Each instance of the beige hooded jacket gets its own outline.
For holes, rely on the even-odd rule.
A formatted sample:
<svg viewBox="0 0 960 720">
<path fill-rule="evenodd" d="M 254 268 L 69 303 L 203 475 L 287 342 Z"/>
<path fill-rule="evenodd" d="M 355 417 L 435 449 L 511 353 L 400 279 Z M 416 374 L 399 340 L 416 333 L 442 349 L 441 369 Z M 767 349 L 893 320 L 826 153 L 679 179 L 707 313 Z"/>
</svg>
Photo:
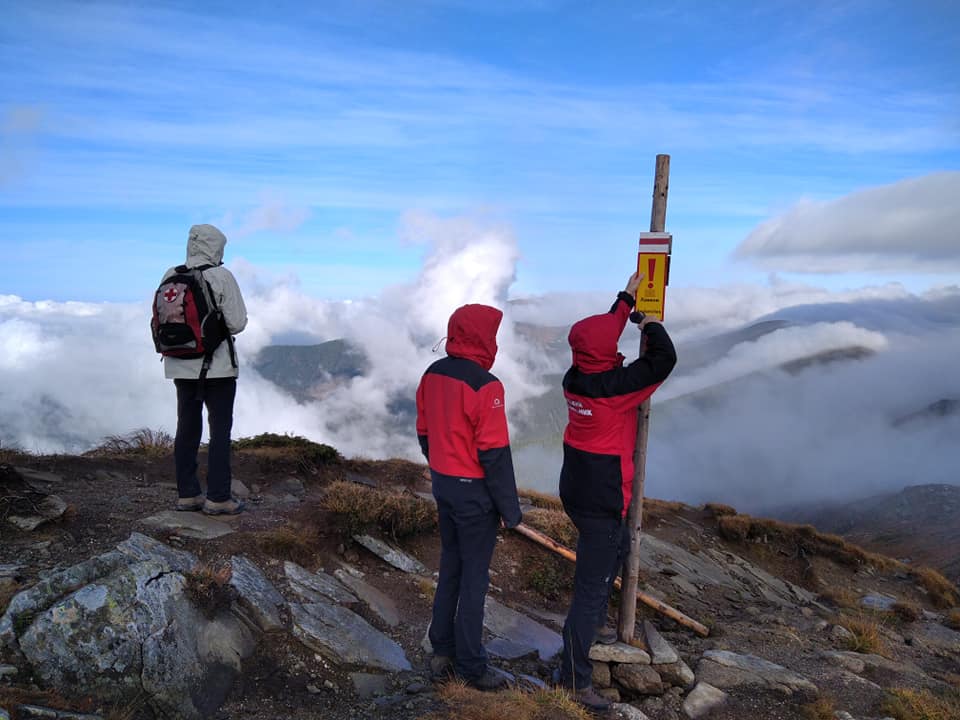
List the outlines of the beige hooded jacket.
<svg viewBox="0 0 960 720">
<path fill-rule="evenodd" d="M 186 266 L 193 267 L 208 265 L 216 266 L 203 271 L 203 276 L 209 284 L 218 307 L 222 310 L 227 327 L 232 336 L 244 330 L 247 323 L 247 312 L 238 284 L 230 271 L 221 265 L 227 239 L 221 231 L 213 225 L 202 224 L 191 226 L 188 239 Z M 203 358 L 185 359 L 167 357 L 163 359 L 165 375 L 167 379 L 199 379 Z M 228 342 L 223 342 L 215 351 L 207 374 L 207 378 L 238 377 L 238 368 L 233 367 Z M 163 275 L 163 281 L 175 273 L 175 268 L 171 268 Z"/>
</svg>

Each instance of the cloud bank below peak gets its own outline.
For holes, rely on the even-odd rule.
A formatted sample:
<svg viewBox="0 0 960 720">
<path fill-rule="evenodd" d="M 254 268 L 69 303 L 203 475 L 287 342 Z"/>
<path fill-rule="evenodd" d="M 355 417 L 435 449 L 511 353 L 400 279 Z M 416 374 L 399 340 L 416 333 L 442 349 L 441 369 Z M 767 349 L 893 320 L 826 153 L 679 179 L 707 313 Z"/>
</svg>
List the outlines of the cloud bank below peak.
<svg viewBox="0 0 960 720">
<path fill-rule="evenodd" d="M 751 260 L 766 268 L 801 273 L 885 272 L 912 273 L 951 273 L 960 271 L 960 202 L 960 172 L 944 171 L 859 191 L 828 201 L 802 200 L 784 213 L 761 224 L 752 231 L 733 253 L 736 258 Z"/>
</svg>

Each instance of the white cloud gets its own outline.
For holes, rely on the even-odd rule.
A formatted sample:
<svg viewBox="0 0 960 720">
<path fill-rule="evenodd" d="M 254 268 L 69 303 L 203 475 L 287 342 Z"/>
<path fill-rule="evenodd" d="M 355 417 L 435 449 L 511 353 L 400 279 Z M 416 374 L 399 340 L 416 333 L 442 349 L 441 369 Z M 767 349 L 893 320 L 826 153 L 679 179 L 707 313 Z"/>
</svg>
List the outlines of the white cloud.
<svg viewBox="0 0 960 720">
<path fill-rule="evenodd" d="M 765 222 L 752 231 L 736 250 L 736 256 L 757 261 L 763 266 L 784 271 L 819 273 L 883 271 L 905 274 L 911 272 L 955 273 L 960 267 L 960 172 L 943 172 L 860 191 L 832 201 L 802 201 L 782 215 Z"/>
<path fill-rule="evenodd" d="M 228 238 L 241 238 L 262 231 L 291 232 L 302 226 L 311 215 L 309 208 L 291 205 L 276 194 L 267 192 L 263 194 L 260 203 L 254 207 L 240 212 L 228 212 L 217 225 L 222 227 Z"/>
</svg>

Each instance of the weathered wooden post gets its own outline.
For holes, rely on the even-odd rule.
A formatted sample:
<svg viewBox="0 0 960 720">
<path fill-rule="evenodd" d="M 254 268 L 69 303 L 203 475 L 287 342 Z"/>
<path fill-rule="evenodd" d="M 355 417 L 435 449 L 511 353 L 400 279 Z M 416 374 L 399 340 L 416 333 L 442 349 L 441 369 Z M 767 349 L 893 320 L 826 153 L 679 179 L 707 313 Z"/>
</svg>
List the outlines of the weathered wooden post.
<svg viewBox="0 0 960 720">
<path fill-rule="evenodd" d="M 627 519 L 631 534 L 630 550 L 625 564 L 619 612 L 618 633 L 620 641 L 629 642 L 634 638 L 640 558 L 640 540 L 650 411 L 650 399 L 640 406 L 638 429 L 634 456 L 635 468 L 633 482 L 633 493 Z M 659 154 L 656 158 L 650 232 L 664 233 L 669 180 L 670 155 Z"/>
</svg>

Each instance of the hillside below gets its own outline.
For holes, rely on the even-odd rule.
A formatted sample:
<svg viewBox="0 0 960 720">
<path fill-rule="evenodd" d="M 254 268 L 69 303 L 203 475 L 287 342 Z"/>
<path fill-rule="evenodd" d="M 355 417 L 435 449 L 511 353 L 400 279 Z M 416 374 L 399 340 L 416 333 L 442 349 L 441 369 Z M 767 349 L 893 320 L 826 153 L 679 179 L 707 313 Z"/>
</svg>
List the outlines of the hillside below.
<svg viewBox="0 0 960 720">
<path fill-rule="evenodd" d="M 362 718 L 516 720 L 587 717 L 551 684 L 572 584 L 572 564 L 514 531 L 502 531 L 494 556 L 485 626 L 491 661 L 510 675 L 511 690 L 481 695 L 454 683 L 431 683 L 425 639 L 439 554 L 436 514 L 423 464 L 342 458 L 331 448 L 293 437 L 266 435 L 234 442 L 235 491 L 247 498 L 248 511 L 229 519 L 170 512 L 176 495 L 169 439 L 142 431 L 81 456 L 42 456 L 0 451 L 0 708 L 15 718 L 40 717 L 157 720 L 175 717 L 329 720 Z M 956 719 L 960 700 L 960 613 L 957 588 L 932 571 L 871 553 L 812 528 L 742 515 L 723 505 L 692 506 L 646 499 L 640 590 L 709 628 L 706 638 L 640 603 L 635 646 L 595 658 L 594 684 L 620 703 L 610 717 L 654 720 L 772 718 L 842 718 Z M 524 524 L 575 548 L 577 535 L 553 496 L 524 493 Z M 204 679 L 202 692 L 188 683 L 193 676 Z M 929 709 L 948 708 L 943 715 L 922 715 Z M 362 644 L 337 642 L 344 637 L 361 638 Z M 609 621 L 615 624 L 617 597 Z"/>
</svg>

